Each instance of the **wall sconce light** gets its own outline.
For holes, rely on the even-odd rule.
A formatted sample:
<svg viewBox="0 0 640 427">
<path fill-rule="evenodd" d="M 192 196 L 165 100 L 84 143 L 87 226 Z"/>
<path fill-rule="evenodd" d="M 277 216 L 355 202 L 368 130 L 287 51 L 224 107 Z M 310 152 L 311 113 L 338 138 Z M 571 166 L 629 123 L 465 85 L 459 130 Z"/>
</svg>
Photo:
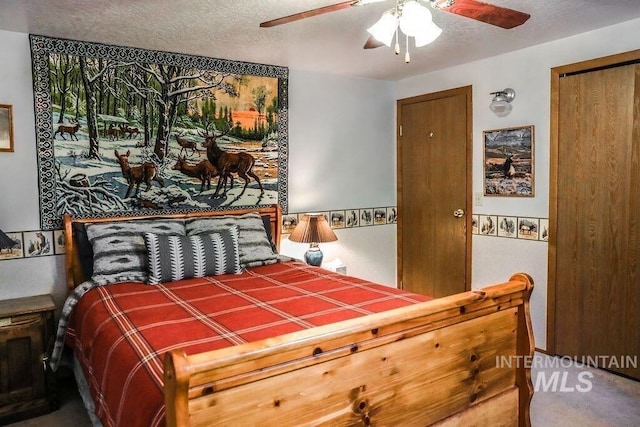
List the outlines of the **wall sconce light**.
<svg viewBox="0 0 640 427">
<path fill-rule="evenodd" d="M 337 237 L 331 228 L 324 215 L 316 213 L 310 213 L 304 215 L 289 237 L 290 241 L 302 243 L 310 243 L 310 247 L 305 254 L 305 260 L 309 265 L 318 266 L 322 264 L 323 255 L 317 243 L 331 242 L 336 241 Z"/>
<path fill-rule="evenodd" d="M 490 94 L 494 96 L 491 103 L 489 107 L 494 114 L 499 117 L 505 117 L 512 111 L 512 107 L 511 103 L 515 97 L 515 92 L 512 88 L 507 88 L 502 91 L 493 92 Z"/>
</svg>

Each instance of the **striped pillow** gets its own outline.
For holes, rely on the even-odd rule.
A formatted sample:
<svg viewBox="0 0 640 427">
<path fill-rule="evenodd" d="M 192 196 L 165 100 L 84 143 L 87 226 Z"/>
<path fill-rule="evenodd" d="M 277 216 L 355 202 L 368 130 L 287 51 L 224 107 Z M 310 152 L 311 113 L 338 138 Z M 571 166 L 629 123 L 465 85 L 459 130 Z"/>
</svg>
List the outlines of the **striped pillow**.
<svg viewBox="0 0 640 427">
<path fill-rule="evenodd" d="M 240 228 L 238 236 L 240 264 L 243 268 L 252 267 L 276 263 L 278 259 L 277 253 L 275 253 L 269 238 L 265 229 L 265 225 L 261 217 L 257 212 L 240 215 L 236 215 L 209 217 L 205 217 L 190 219 L 185 221 L 186 235 L 195 235 L 206 234 L 223 230 L 235 225 Z"/>
<path fill-rule="evenodd" d="M 136 220 L 96 223 L 86 224 L 85 228 L 88 240 L 91 244 L 93 253 L 93 267 L 92 280 L 98 284 L 103 285 L 120 282 L 147 282 L 147 253 L 143 236 L 145 232 L 167 235 L 172 234 L 186 235 L 183 220 L 165 219 L 156 219 L 154 220 Z"/>
<path fill-rule="evenodd" d="M 238 239 L 238 226 L 227 229 L 216 233 L 190 236 L 170 235 L 162 235 L 151 233 L 144 234 L 148 257 L 148 284 L 156 284 L 196 277 L 226 274 L 235 274 L 242 273 L 239 262 Z"/>
</svg>

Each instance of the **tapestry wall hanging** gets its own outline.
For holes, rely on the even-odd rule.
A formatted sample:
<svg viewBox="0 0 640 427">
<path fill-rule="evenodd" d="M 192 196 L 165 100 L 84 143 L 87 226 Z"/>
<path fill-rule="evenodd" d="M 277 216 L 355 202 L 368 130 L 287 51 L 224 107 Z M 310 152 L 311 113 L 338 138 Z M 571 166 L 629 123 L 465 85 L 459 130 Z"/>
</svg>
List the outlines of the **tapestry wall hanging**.
<svg viewBox="0 0 640 427">
<path fill-rule="evenodd" d="M 118 215 L 143 215 L 147 212 L 160 213 L 182 213 L 207 210 L 235 209 L 279 203 L 287 213 L 288 99 L 288 69 L 283 67 L 60 39 L 30 35 L 33 73 L 41 228 L 47 230 L 60 228 L 62 215 L 68 212 L 74 216 L 94 218 Z"/>
</svg>

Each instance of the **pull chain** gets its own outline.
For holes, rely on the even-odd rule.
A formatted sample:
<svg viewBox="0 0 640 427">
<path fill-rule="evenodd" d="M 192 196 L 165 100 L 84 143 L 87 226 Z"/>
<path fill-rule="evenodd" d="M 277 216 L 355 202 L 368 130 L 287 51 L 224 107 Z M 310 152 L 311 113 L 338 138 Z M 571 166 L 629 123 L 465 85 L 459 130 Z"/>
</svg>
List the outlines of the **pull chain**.
<svg viewBox="0 0 640 427">
<path fill-rule="evenodd" d="M 409 37 L 407 34 L 406 39 L 406 46 L 405 59 L 405 63 L 409 63 L 410 62 L 409 45 Z"/>
</svg>

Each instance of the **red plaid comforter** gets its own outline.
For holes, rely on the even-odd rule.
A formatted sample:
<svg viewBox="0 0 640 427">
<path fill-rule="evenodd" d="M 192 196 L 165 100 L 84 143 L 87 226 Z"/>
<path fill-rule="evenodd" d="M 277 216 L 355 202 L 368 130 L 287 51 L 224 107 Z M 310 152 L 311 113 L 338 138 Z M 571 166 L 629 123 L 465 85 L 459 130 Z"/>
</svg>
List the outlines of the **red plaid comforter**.
<svg viewBox="0 0 640 427">
<path fill-rule="evenodd" d="M 286 262 L 251 269 L 240 275 L 229 275 L 192 279 L 152 286 L 136 283 L 125 283 L 96 287 L 85 294 L 75 307 L 67 331 L 67 342 L 73 347 L 85 373 L 96 408 L 96 412 L 105 426 L 164 426 L 163 377 L 164 353 L 179 347 L 192 354 L 261 339 L 412 304 L 428 298 L 295 262 Z"/>
</svg>

